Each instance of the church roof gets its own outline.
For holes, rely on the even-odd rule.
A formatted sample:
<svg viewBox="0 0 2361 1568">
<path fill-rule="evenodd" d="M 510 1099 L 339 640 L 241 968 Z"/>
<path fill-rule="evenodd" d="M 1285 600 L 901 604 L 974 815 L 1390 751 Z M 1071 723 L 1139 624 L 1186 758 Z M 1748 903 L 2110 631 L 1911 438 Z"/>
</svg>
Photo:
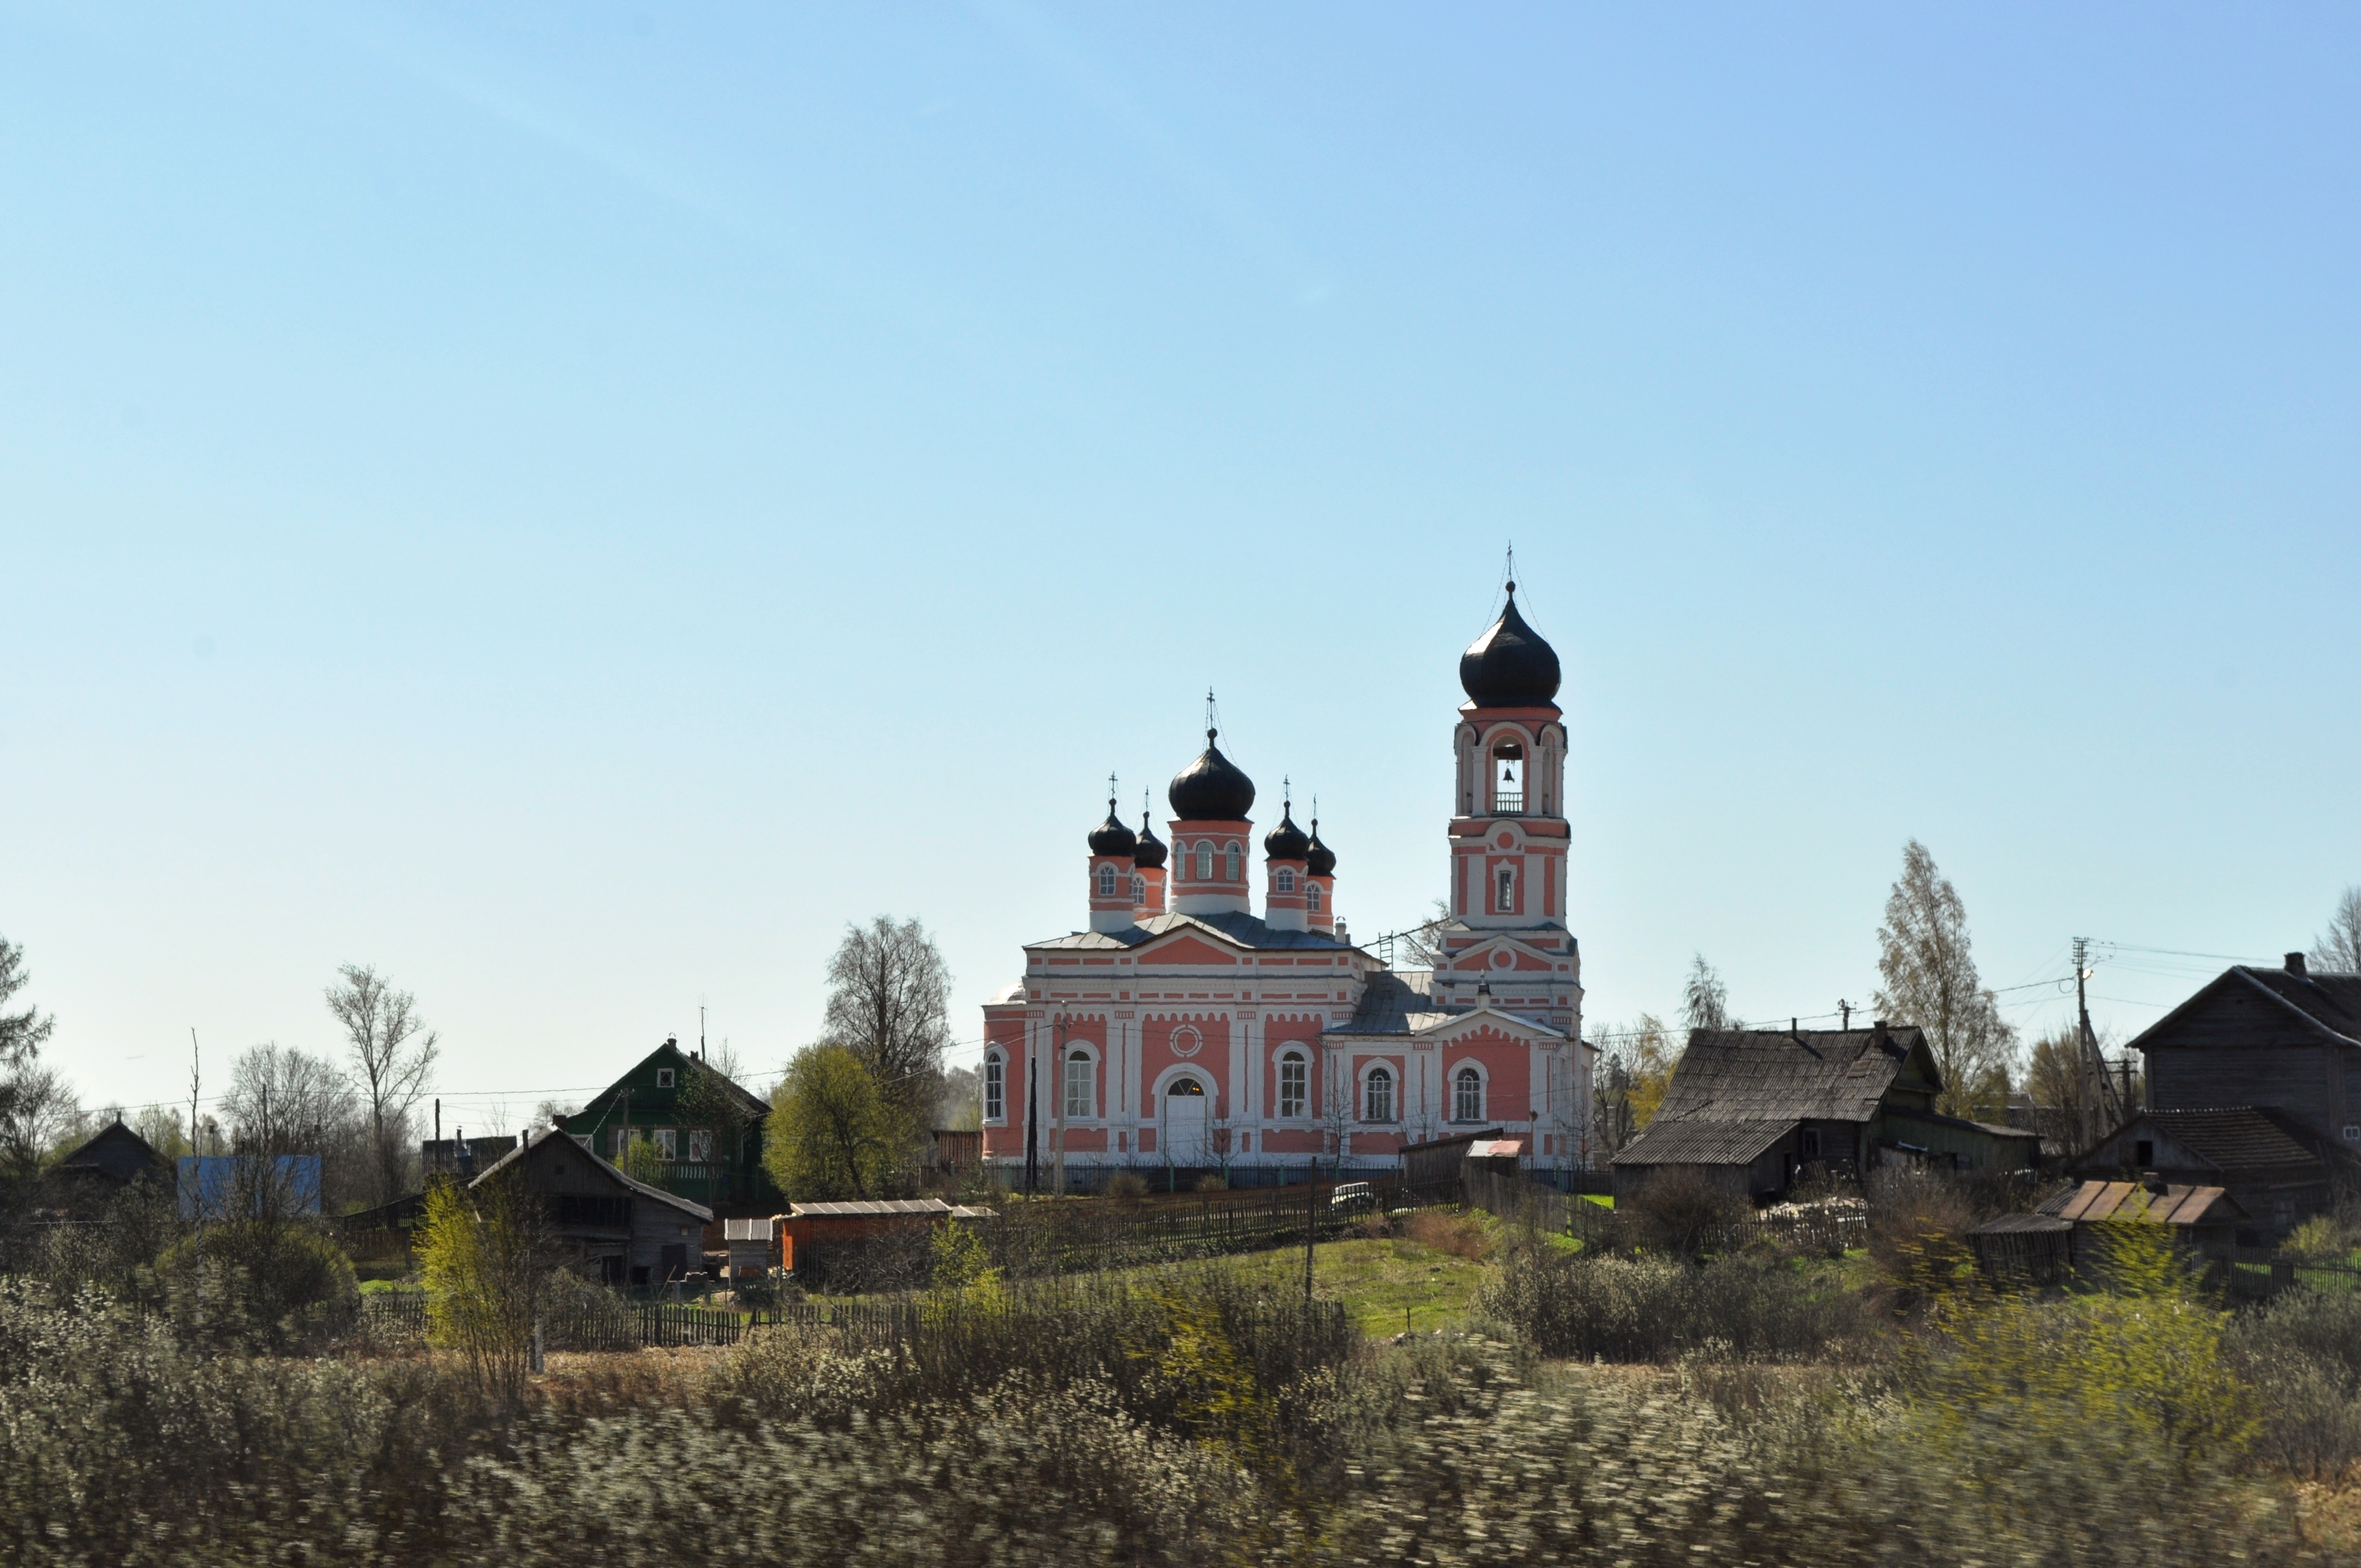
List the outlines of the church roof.
<svg viewBox="0 0 2361 1568">
<path fill-rule="evenodd" d="M 1115 933 L 1085 931 L 1027 945 L 1030 948 L 1064 950 L 1117 950 L 1137 948 L 1170 933 L 1194 927 L 1208 931 L 1236 946 L 1255 950 L 1308 949 L 1339 951 L 1356 950 L 1353 945 L 1319 931 L 1279 929 L 1246 913 L 1220 912 L 1201 914 L 1161 914 Z"/>
</svg>

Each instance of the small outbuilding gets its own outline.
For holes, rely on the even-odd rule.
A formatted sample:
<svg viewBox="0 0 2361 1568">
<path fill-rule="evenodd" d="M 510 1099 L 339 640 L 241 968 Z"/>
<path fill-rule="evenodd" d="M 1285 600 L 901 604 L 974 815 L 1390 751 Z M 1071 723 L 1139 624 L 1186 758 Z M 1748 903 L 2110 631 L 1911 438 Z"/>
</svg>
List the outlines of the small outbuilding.
<svg viewBox="0 0 2361 1568">
<path fill-rule="evenodd" d="M 103 1216 L 112 1200 L 138 1181 L 153 1181 L 159 1190 L 169 1186 L 172 1174 L 171 1164 L 119 1118 L 42 1173 L 30 1196 L 29 1208 L 36 1221 L 53 1223 L 95 1220 Z"/>
<path fill-rule="evenodd" d="M 2257 1105 L 2140 1111 L 2070 1166 L 2070 1174 L 2089 1180 L 2160 1179 L 2169 1184 L 2224 1190 L 2243 1212 L 2241 1242 L 2252 1247 L 2271 1245 L 2308 1216 L 2330 1212 L 2344 1193 L 2361 1192 L 2361 1156 L 2350 1146 L 2277 1105 Z"/>
<path fill-rule="evenodd" d="M 2222 1188 L 2173 1183 L 2089 1180 L 2050 1198 L 2031 1213 L 2003 1215 L 1969 1233 L 1981 1266 L 1992 1278 L 2051 1285 L 2103 1262 L 2104 1251 L 2097 1227 L 2135 1223 L 2170 1226 L 2176 1243 L 2211 1259 L 2233 1257 L 2237 1229 L 2247 1215 Z"/>
</svg>

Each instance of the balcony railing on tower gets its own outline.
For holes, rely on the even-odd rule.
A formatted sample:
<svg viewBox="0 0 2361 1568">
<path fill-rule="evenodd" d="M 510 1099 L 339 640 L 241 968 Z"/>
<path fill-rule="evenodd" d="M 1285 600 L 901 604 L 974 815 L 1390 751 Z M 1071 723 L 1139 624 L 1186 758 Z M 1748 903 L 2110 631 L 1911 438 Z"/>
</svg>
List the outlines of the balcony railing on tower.
<svg viewBox="0 0 2361 1568">
<path fill-rule="evenodd" d="M 1522 815 L 1524 810 L 1524 793 L 1520 789 L 1501 789 L 1494 791 L 1493 801 L 1493 814 L 1497 816 Z"/>
</svg>

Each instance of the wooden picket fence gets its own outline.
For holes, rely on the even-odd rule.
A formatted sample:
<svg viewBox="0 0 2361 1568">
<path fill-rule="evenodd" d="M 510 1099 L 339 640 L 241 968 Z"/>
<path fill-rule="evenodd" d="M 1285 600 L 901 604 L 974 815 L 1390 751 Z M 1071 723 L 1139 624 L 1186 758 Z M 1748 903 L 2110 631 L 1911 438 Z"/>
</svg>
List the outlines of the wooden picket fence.
<svg viewBox="0 0 2361 1568">
<path fill-rule="evenodd" d="M 543 1326 L 546 1349 L 564 1351 L 621 1351 L 651 1346 L 725 1346 L 739 1343 L 750 1322 L 744 1314 L 689 1305 L 633 1301 L 618 1295 L 610 1299 L 569 1303 L 551 1314 Z M 359 1327 L 366 1342 L 388 1346 L 423 1343 L 427 1325 L 426 1304 L 423 1291 L 376 1293 L 362 1299 Z"/>
</svg>

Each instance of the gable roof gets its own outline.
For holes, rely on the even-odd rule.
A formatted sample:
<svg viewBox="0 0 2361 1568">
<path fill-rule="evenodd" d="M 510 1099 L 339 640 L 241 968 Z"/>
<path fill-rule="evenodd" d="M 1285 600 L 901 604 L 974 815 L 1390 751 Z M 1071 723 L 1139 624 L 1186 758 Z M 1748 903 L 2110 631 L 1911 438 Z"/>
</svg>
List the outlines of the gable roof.
<svg viewBox="0 0 2361 1568">
<path fill-rule="evenodd" d="M 2183 1146 L 2213 1169 L 2227 1172 L 2290 1166 L 2361 1165 L 2361 1159 L 2277 1107 L 2239 1106 L 2205 1109 L 2146 1111 L 2136 1113 L 2102 1143 L 2113 1142 L 2143 1123 Z"/>
<path fill-rule="evenodd" d="M 1930 1085 L 1939 1089 L 1940 1080 L 1917 1026 L 1890 1026 L 1846 1031 L 1742 1030 L 1693 1030 L 1649 1132 L 1660 1123 L 1701 1120 L 1793 1123 L 1804 1119 L 1867 1122 L 1875 1117 L 1887 1092 L 1913 1057 Z"/>
<path fill-rule="evenodd" d="M 2199 989 L 2196 992 L 2134 1038 L 2127 1048 L 2147 1050 L 2163 1042 L 2186 1014 L 2228 989 L 2262 995 L 2284 1014 L 2342 1044 L 2361 1047 L 2361 974 L 2295 972 L 2283 968 L 2235 965 Z"/>
<path fill-rule="evenodd" d="M 1328 1036 L 1416 1036 L 1432 1034 L 1455 1025 L 1488 1019 L 1510 1033 L 1564 1040 L 1564 1033 L 1523 1015 L 1499 1008 L 1488 996 L 1480 997 L 1476 1007 L 1444 1006 L 1431 1001 L 1432 970 L 1378 970 L 1367 972 L 1354 1013 L 1345 1023 L 1324 1031 Z"/>
<path fill-rule="evenodd" d="M 1026 945 L 1029 948 L 1062 950 L 1121 950 L 1137 948 L 1172 932 L 1196 928 L 1246 950 L 1311 949 L 1356 952 L 1356 947 L 1320 931 L 1275 929 L 1261 919 L 1241 911 L 1201 914 L 1161 913 L 1117 932 L 1083 931 Z"/>
<path fill-rule="evenodd" d="M 156 1149 L 118 1118 L 51 1167 L 53 1171 L 100 1175 L 117 1182 L 126 1183 L 151 1171 L 161 1173 L 168 1164 Z"/>
<path fill-rule="evenodd" d="M 709 1224 L 714 1215 L 709 1208 L 629 1176 L 573 1136 L 555 1128 L 527 1132 L 524 1142 L 500 1158 L 467 1184 L 471 1190 L 487 1182 L 498 1173 L 522 1162 L 554 1137 L 565 1138 L 574 1152 L 583 1155 L 592 1171 L 604 1177 L 629 1192 L 664 1203 Z"/>
<path fill-rule="evenodd" d="M 653 1066 L 672 1065 L 677 1073 L 691 1070 L 707 1072 L 755 1121 L 768 1116 L 771 1104 L 690 1052 L 682 1048 L 675 1039 L 666 1039 L 587 1102 L 581 1116 L 594 1116 L 604 1102 L 613 1100 L 621 1092 L 627 1082 Z M 674 1093 L 686 1090 L 686 1078 L 675 1077 Z"/>
</svg>

